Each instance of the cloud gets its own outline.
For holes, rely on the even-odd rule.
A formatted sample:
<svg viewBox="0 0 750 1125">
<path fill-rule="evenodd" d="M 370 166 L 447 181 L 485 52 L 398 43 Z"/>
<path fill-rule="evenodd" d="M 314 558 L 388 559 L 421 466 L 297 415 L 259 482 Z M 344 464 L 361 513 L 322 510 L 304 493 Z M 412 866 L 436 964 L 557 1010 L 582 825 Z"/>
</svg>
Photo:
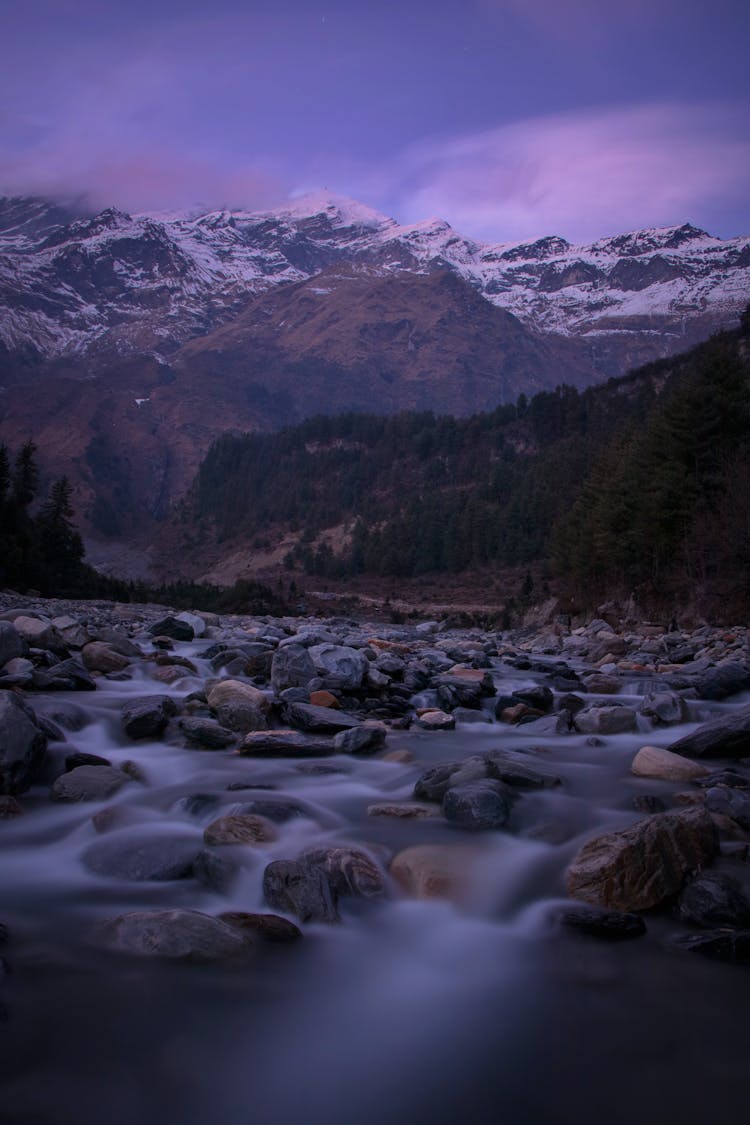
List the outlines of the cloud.
<svg viewBox="0 0 750 1125">
<path fill-rule="evenodd" d="M 741 210 L 750 194 L 750 143 L 742 126 L 740 110 L 727 105 L 691 106 L 662 103 L 565 113 L 524 120 L 498 129 L 412 146 L 390 163 L 387 174 L 362 185 L 373 197 L 397 205 L 399 216 L 412 222 L 431 214 L 445 217 L 461 232 L 485 239 L 521 239 L 554 232 L 579 241 L 626 229 L 701 220 L 702 215 Z"/>
</svg>

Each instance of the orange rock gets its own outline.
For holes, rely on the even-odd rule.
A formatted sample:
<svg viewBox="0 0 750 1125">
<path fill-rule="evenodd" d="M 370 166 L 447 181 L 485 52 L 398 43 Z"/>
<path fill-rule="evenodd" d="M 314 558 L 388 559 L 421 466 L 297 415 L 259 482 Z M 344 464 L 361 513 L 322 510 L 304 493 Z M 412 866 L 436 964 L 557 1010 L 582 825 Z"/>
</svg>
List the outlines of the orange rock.
<svg viewBox="0 0 750 1125">
<path fill-rule="evenodd" d="M 310 693 L 310 704 L 333 709 L 341 709 L 339 701 L 330 691 L 324 690 L 320 690 Z"/>
</svg>

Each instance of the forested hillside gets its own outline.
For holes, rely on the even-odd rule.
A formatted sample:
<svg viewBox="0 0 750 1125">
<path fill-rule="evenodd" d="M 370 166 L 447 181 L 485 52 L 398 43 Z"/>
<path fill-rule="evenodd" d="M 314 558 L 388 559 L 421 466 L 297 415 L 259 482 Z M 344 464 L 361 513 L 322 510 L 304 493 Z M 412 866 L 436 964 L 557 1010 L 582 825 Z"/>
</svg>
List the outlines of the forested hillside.
<svg viewBox="0 0 750 1125">
<path fill-rule="evenodd" d="M 750 395 L 747 340 L 750 318 L 746 312 L 740 331 L 723 333 L 682 356 L 652 364 L 620 380 L 580 392 L 566 386 L 466 419 L 411 412 L 387 418 L 360 414 L 315 418 L 280 433 L 222 437 L 212 446 L 177 517 L 183 529 L 179 548 L 188 560 L 208 542 L 271 544 L 292 532 L 297 539 L 286 566 L 328 576 L 362 573 L 401 576 L 548 560 L 558 578 L 571 589 L 591 595 L 626 589 L 654 597 L 688 589 L 719 590 L 736 600 L 749 599 L 750 487 Z M 336 537 L 321 533 L 337 527 Z"/>
</svg>

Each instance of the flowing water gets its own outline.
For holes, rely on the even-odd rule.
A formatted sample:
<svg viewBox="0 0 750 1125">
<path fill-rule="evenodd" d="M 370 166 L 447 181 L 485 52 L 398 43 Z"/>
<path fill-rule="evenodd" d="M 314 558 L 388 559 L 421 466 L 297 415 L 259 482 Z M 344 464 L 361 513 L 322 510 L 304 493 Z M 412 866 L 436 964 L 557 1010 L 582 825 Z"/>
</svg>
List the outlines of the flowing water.
<svg viewBox="0 0 750 1125">
<path fill-rule="evenodd" d="M 1 1118 L 15 1125 L 204 1125 L 300 1121 L 312 1123 L 505 1122 L 521 1125 L 675 1120 L 685 1125 L 720 1125 L 741 1120 L 746 1103 L 750 981 L 748 970 L 666 950 L 663 939 L 676 928 L 667 915 L 649 917 L 646 937 L 610 946 L 559 928 L 554 917 L 565 900 L 564 870 L 585 838 L 636 821 L 631 799 L 640 792 L 670 797 L 679 786 L 632 778 L 629 763 L 643 741 L 666 745 L 691 727 L 615 736 L 594 747 L 582 735 L 533 739 L 541 762 L 563 779 L 561 788 L 525 793 L 515 806 L 507 830 L 467 836 L 440 819 L 405 821 L 367 816 L 371 803 L 409 799 L 417 776 L 432 764 L 496 748 L 529 746 L 523 728 L 467 724 L 450 733 L 391 732 L 386 749 L 411 751 L 411 763 L 342 756 L 310 762 L 250 759 L 159 742 L 131 742 L 122 734 L 118 711 L 127 698 L 164 688 L 137 677 L 129 682 L 105 682 L 94 695 L 34 695 L 34 706 L 53 715 L 68 703 L 83 713 L 84 726 L 52 751 L 62 756 L 73 748 L 138 765 L 145 781 L 128 784 L 108 803 L 120 809 L 120 822 L 103 837 L 90 819 L 105 803 L 51 804 L 46 786 L 36 786 L 24 800 L 26 814 L 0 824 L 3 845 L 1 917 L 14 937 L 6 953 L 12 970 L 0 988 L 7 1011 L 0 1028 Z M 189 966 L 116 956 L 97 949 L 87 938 L 98 919 L 128 910 L 180 906 L 208 912 L 264 910 L 261 875 L 269 860 L 293 857 L 309 846 L 342 842 L 365 846 L 386 866 L 393 853 L 417 843 L 460 843 L 471 849 L 471 882 L 461 903 L 407 900 L 392 883 L 384 901 L 343 904 L 340 926 L 307 925 L 303 942 L 268 947 L 243 966 Z M 218 893 L 190 879 L 163 883 L 129 882 L 96 876 L 80 860 L 92 841 L 144 832 L 201 838 L 204 825 L 249 798 L 293 798 L 309 812 L 280 824 L 278 840 L 262 847 L 226 849 L 242 866 L 230 889 Z M 202 674 L 167 690 L 181 699 L 211 673 L 198 642 L 176 648 L 196 660 Z M 496 684 L 505 692 L 537 681 L 496 662 Z M 746 865 L 736 859 L 727 868 L 747 885 Z"/>
</svg>

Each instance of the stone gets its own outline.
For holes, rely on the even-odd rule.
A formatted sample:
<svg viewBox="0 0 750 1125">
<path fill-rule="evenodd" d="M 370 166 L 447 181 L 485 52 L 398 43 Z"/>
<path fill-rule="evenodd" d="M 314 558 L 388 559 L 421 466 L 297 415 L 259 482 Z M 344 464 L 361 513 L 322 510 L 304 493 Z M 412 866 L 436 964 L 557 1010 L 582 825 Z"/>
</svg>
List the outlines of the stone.
<svg viewBox="0 0 750 1125">
<path fill-rule="evenodd" d="M 177 712 L 177 705 L 171 697 L 164 695 L 152 695 L 134 699 L 125 704 L 121 711 L 121 721 L 124 731 L 131 739 L 156 738 L 164 731 L 169 721 Z"/>
<path fill-rule="evenodd" d="M 10 660 L 25 657 L 27 649 L 27 644 L 13 625 L 9 621 L 0 620 L 0 668 L 3 668 Z"/>
<path fill-rule="evenodd" d="M 0 694 L 0 795 L 15 795 L 25 792 L 38 777 L 45 759 L 48 738 L 41 729 L 31 708 L 12 692 L 3 690 Z"/>
<path fill-rule="evenodd" d="M 260 816 L 276 823 L 284 823 L 292 819 L 299 818 L 315 819 L 315 813 L 313 809 L 302 801 L 292 798 L 286 798 L 282 796 L 264 796 L 245 802 L 241 805 L 232 808 L 232 814 Z"/>
<path fill-rule="evenodd" d="M 384 817 L 399 819 L 416 819 L 439 818 L 442 812 L 433 805 L 427 805 L 411 802 L 406 802 L 401 804 L 384 802 L 371 805 L 367 807 L 367 816 Z"/>
<path fill-rule="evenodd" d="M 516 751 L 506 750 L 495 750 L 487 752 L 484 756 L 489 777 L 497 779 L 515 788 L 553 788 L 561 784 L 560 778 L 553 774 L 538 770 L 529 763 L 528 756 Z"/>
<path fill-rule="evenodd" d="M 711 787 L 705 791 L 705 808 L 713 814 L 719 814 L 730 818 L 743 829 L 750 830 L 750 793 L 742 789 L 728 787 L 723 785 Z"/>
<path fill-rule="evenodd" d="M 240 865 L 233 859 L 224 854 L 220 854 L 209 849 L 202 849 L 196 857 L 193 866 L 192 875 L 202 886 L 222 894 L 230 889 L 240 869 Z"/>
<path fill-rule="evenodd" d="M 250 814 L 229 814 L 218 818 L 204 829 L 204 842 L 209 845 L 227 845 L 238 844 L 251 845 L 268 843 L 278 839 L 278 834 L 271 821 L 261 816 Z"/>
<path fill-rule="evenodd" d="M 95 681 L 81 662 L 75 658 L 71 658 L 62 661 L 49 668 L 37 668 L 33 675 L 33 684 L 36 689 L 44 691 L 95 691 L 97 686 Z"/>
<path fill-rule="evenodd" d="M 222 920 L 194 910 L 173 909 L 129 912 L 107 920 L 99 925 L 95 933 L 95 941 L 106 948 L 119 953 L 192 962 L 209 962 L 235 958 L 248 952 L 250 943 L 242 931 Z"/>
<path fill-rule="evenodd" d="M 16 632 L 25 643 L 34 648 L 46 649 L 51 646 L 60 647 L 61 639 L 51 622 L 34 617 L 21 615 L 16 617 L 13 622 L 13 626 Z"/>
<path fill-rule="evenodd" d="M 636 776 L 678 782 L 694 780 L 710 773 L 708 768 L 663 748 L 651 746 L 644 746 L 638 751 L 631 765 L 631 772 Z"/>
<path fill-rule="evenodd" d="M 300 862 L 316 867 L 323 872 L 335 898 L 348 897 L 370 898 L 383 894 L 385 890 L 384 878 L 380 870 L 373 860 L 361 849 L 345 846 L 326 848 L 317 848 L 306 851 L 300 858 Z"/>
<path fill-rule="evenodd" d="M 335 753 L 335 746 L 332 738 L 307 734 L 299 731 L 286 729 L 248 733 L 243 739 L 238 749 L 239 754 L 245 756 L 270 757 L 317 757 Z"/>
<path fill-rule="evenodd" d="M 148 632 L 154 637 L 167 637 L 173 640 L 182 641 L 190 641 L 194 639 L 194 633 L 193 629 L 189 623 L 177 617 L 169 615 L 150 626 Z"/>
<path fill-rule="evenodd" d="M 81 766 L 107 766 L 111 767 L 111 761 L 101 756 L 79 751 L 75 751 L 66 756 L 65 761 L 65 768 L 66 772 L 71 771 Z"/>
<path fill-rule="evenodd" d="M 319 707 L 312 704 L 298 703 L 293 702 L 286 705 L 286 714 L 288 722 L 293 726 L 303 730 L 315 733 L 336 733 L 358 727 L 361 722 L 352 716 L 326 707 Z"/>
<path fill-rule="evenodd" d="M 742 926 L 750 924 L 750 902 L 743 893 L 737 880 L 723 873 L 707 871 L 689 880 L 681 892 L 677 906 L 679 917 L 683 922 L 708 928 L 725 925 Z"/>
<path fill-rule="evenodd" d="M 271 683 L 274 691 L 278 694 L 289 688 L 299 687 L 304 688 L 316 674 L 316 670 L 307 648 L 298 644 L 290 644 L 279 647 L 274 653 L 271 666 Z"/>
<path fill-rule="evenodd" d="M 470 849 L 454 845 L 438 844 L 426 844 L 408 848 L 398 853 L 392 861 L 389 870 L 395 880 L 407 894 L 418 899 L 446 898 L 453 901 L 460 900 L 465 892 L 469 881 L 469 869 L 474 852 Z"/>
<path fill-rule="evenodd" d="M 368 662 L 362 651 L 350 647 L 332 644 L 321 644 L 310 647 L 309 652 L 317 673 L 323 676 L 333 675 L 337 677 L 343 691 L 355 692 L 360 689 L 367 670 Z"/>
<path fill-rule="evenodd" d="M 610 735 L 628 732 L 635 730 L 637 723 L 636 713 L 632 708 L 620 706 L 606 706 L 602 707 L 590 707 L 576 713 L 573 720 L 576 729 L 581 733 L 591 734 Z"/>
<path fill-rule="evenodd" d="M 650 794 L 638 794 L 633 797 L 632 805 L 635 811 L 647 814 L 653 814 L 665 811 L 667 807 L 665 803 L 660 797 Z"/>
<path fill-rule="evenodd" d="M 517 724 L 527 717 L 534 718 L 542 717 L 542 712 L 538 709 L 529 707 L 526 703 L 518 702 L 512 705 L 504 707 L 495 713 L 497 718 L 504 723 Z"/>
<path fill-rule="evenodd" d="M 464 829 L 477 831 L 500 828 L 506 823 L 510 814 L 512 802 L 510 790 L 499 780 L 486 779 L 448 788 L 443 800 L 443 812 L 448 821 Z"/>
<path fill-rule="evenodd" d="M 701 725 L 690 734 L 670 744 L 668 748 L 671 752 L 689 757 L 708 758 L 739 758 L 750 756 L 750 706 L 746 706 Z"/>
<path fill-rule="evenodd" d="M 722 700 L 750 688 L 750 669 L 741 663 L 733 661 L 728 662 L 711 669 L 702 675 L 691 679 L 700 698 L 708 700 Z"/>
<path fill-rule="evenodd" d="M 51 796 L 54 801 L 69 802 L 91 801 L 108 799 L 131 779 L 121 770 L 115 769 L 108 765 L 80 765 L 57 778 L 51 788 Z"/>
<path fill-rule="evenodd" d="M 191 613 L 187 611 L 183 611 L 176 615 L 175 620 L 188 626 L 192 629 L 193 637 L 200 637 L 204 635 L 206 630 L 206 623 L 204 619 L 197 614 Z"/>
<path fill-rule="evenodd" d="M 657 814 L 624 829 L 594 838 L 582 847 L 567 872 L 567 888 L 570 895 L 592 904 L 627 912 L 649 909 L 679 891 L 687 875 L 712 860 L 718 849 L 715 827 L 709 815 L 701 808 L 690 808 L 682 811 Z"/>
<path fill-rule="evenodd" d="M 545 685 L 536 685 L 531 687 L 513 691 L 512 695 L 517 701 L 525 704 L 529 707 L 544 713 L 549 713 L 552 709 L 554 697 L 551 689 Z"/>
<path fill-rule="evenodd" d="M 242 681 L 227 678 L 214 685 L 207 693 L 207 701 L 209 706 L 215 713 L 222 726 L 241 733 L 267 729 L 268 724 L 267 719 L 270 708 L 270 699 L 259 689 Z"/>
<path fill-rule="evenodd" d="M 300 862 L 285 860 L 276 860 L 266 867 L 263 879 L 263 889 L 266 902 L 274 909 L 293 914 L 303 922 L 337 922 L 339 918 L 331 888 L 323 872 L 317 867 Z"/>
<path fill-rule="evenodd" d="M 656 723 L 663 725 L 684 722 L 688 717 L 688 710 L 685 700 L 676 692 L 666 691 L 650 693 L 645 696 L 640 708 L 641 713 Z"/>
<path fill-rule="evenodd" d="M 202 840 L 194 836 L 156 835 L 135 837 L 118 835 L 91 844 L 83 853 L 83 864 L 94 873 L 112 878 L 135 881 L 165 881 L 187 878 L 192 876 L 195 863 L 202 849 Z"/>
<path fill-rule="evenodd" d="M 368 754 L 377 752 L 384 746 L 386 738 L 386 728 L 380 724 L 370 723 L 365 723 L 360 726 L 339 732 L 334 737 L 333 742 L 335 753 Z"/>
<path fill-rule="evenodd" d="M 227 748 L 234 745 L 237 740 L 237 734 L 213 720 L 193 717 L 179 719 L 179 726 L 190 744 L 208 750 L 218 750 Z"/>
<path fill-rule="evenodd" d="M 417 800 L 436 801 L 442 801 L 450 785 L 452 776 L 465 766 L 465 762 L 449 762 L 432 767 L 423 773 L 416 783 L 414 789 L 414 796 Z"/>
<path fill-rule="evenodd" d="M 455 723 L 481 724 L 492 724 L 492 716 L 485 711 L 471 709 L 459 706 L 454 709 L 452 713 Z"/>
<path fill-rule="evenodd" d="M 580 908 L 564 910 L 558 918 L 564 926 L 586 935 L 611 941 L 626 940 L 641 936 L 646 933 L 646 924 L 638 914 Z"/>
<path fill-rule="evenodd" d="M 668 942 L 670 948 L 680 951 L 698 953 L 714 959 L 731 963 L 744 964 L 750 963 L 750 929 L 738 930 L 718 929 L 697 934 L 681 935 Z"/>
<path fill-rule="evenodd" d="M 311 691 L 308 701 L 311 705 L 339 710 L 341 706 L 339 701 L 335 695 L 329 691 L 325 690 Z"/>
<path fill-rule="evenodd" d="M 236 911 L 221 913 L 218 918 L 237 929 L 252 941 L 258 940 L 270 943 L 286 943 L 299 940 L 303 937 L 302 931 L 293 923 L 287 919 L 275 914 L 255 913 Z"/>
<path fill-rule="evenodd" d="M 13 796 L 0 796 L 0 820 L 10 819 L 22 814 L 24 810 L 18 801 Z"/>
<path fill-rule="evenodd" d="M 81 654 L 84 665 L 90 671 L 105 673 L 119 672 L 127 668 L 130 663 L 129 658 L 117 652 L 108 645 L 99 641 L 92 641 L 84 646 Z"/>
<path fill-rule="evenodd" d="M 594 673 L 583 677 L 583 683 L 588 693 L 595 694 L 615 694 L 619 692 L 622 686 L 622 682 L 619 677 L 600 673 Z"/>
<path fill-rule="evenodd" d="M 417 715 L 415 722 L 417 726 L 425 730 L 432 731 L 449 731 L 455 729 L 455 718 L 451 715 L 439 709 L 430 709 Z"/>
</svg>

